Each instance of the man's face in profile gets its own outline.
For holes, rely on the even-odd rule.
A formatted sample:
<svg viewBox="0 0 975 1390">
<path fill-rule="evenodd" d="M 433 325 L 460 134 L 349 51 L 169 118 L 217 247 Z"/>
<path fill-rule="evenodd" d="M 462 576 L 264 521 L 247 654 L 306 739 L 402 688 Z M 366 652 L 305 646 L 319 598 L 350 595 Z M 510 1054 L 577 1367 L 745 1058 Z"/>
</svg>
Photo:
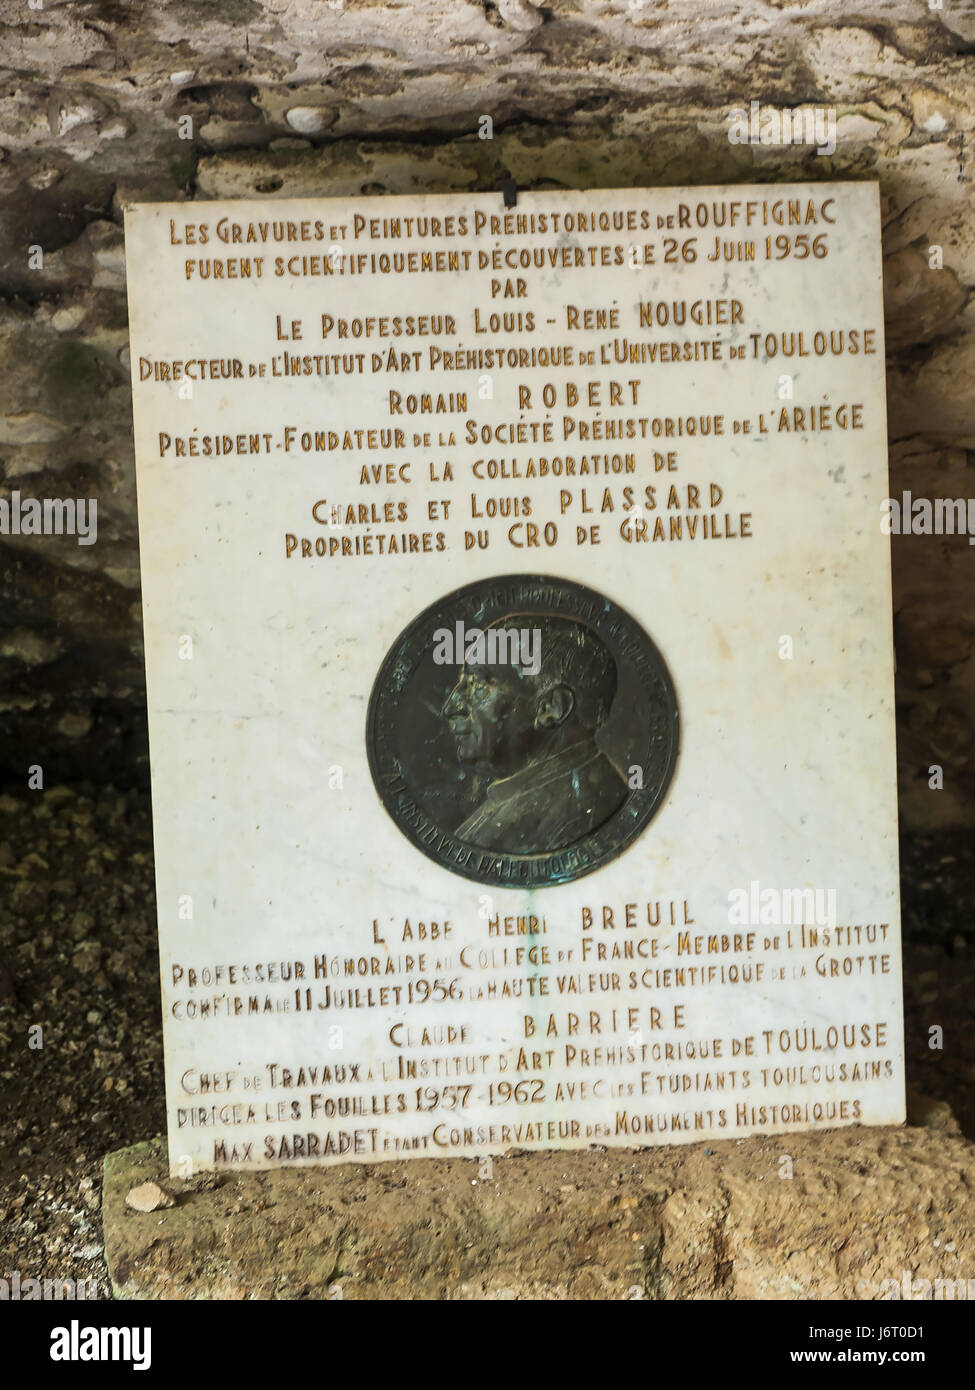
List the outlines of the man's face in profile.
<svg viewBox="0 0 975 1390">
<path fill-rule="evenodd" d="M 535 692 L 531 681 L 522 680 L 510 665 L 465 667 L 444 704 L 443 711 L 456 741 L 458 756 L 464 762 L 485 763 L 499 776 L 508 775 L 522 766 L 535 741 Z"/>
</svg>

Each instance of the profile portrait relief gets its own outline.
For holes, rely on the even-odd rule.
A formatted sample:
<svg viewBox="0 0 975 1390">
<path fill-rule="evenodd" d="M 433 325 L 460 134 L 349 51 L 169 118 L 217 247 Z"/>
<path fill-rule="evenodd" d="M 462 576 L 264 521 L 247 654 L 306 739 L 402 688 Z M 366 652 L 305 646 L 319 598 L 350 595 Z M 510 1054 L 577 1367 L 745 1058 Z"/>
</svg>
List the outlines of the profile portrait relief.
<svg viewBox="0 0 975 1390">
<path fill-rule="evenodd" d="M 371 775 L 380 800 L 400 832 L 440 867 L 481 883 L 536 888 L 566 884 L 610 862 L 636 841 L 660 808 L 672 779 L 679 751 L 678 708 L 673 684 L 663 658 L 639 620 L 608 597 L 566 578 L 528 573 L 489 576 L 444 594 L 414 615 L 388 648 L 374 679 L 366 718 L 365 739 Z"/>
<path fill-rule="evenodd" d="M 616 664 L 606 646 L 593 631 L 575 619 L 525 613 L 509 615 L 490 625 L 484 635 L 511 635 L 508 651 L 517 652 L 518 638 L 533 630 L 539 652 L 531 665 L 511 660 L 465 664 L 442 706 L 461 763 L 473 766 L 487 783 L 485 796 L 453 832 L 464 843 L 505 854 L 538 854 L 562 849 L 591 833 L 618 809 L 627 795 L 627 781 L 597 745 L 596 736 L 609 715 L 617 688 Z"/>
</svg>

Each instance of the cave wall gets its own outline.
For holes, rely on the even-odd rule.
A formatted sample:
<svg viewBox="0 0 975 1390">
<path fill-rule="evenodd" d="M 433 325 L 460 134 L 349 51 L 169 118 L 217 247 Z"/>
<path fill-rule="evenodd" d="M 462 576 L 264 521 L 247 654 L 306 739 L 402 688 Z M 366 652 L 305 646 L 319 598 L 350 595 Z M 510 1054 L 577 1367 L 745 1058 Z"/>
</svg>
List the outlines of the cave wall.
<svg viewBox="0 0 975 1390">
<path fill-rule="evenodd" d="M 97 497 L 98 543 L 80 547 L 72 537 L 0 537 L 0 771 L 8 788 L 23 795 L 29 765 L 43 765 L 46 785 L 76 781 L 145 787 L 148 769 L 122 211 L 132 201 L 490 190 L 510 176 L 523 188 L 606 187 L 866 178 L 880 181 L 884 227 L 891 496 L 968 497 L 975 477 L 975 211 L 972 182 L 975 129 L 975 0 L 794 0 L 496 0 L 418 0 L 401 4 L 354 0 L 157 0 L 146 4 L 0 1 L 0 465 L 3 495 Z M 964 536 L 894 536 L 893 545 L 900 813 L 908 830 L 958 830 L 975 824 L 975 554 Z M 755 100 L 776 107 L 823 106 L 836 110 L 837 150 L 733 144 L 728 112 Z M 944 790 L 928 788 L 933 763 L 944 767 Z M 942 247 L 942 268 L 932 268 L 931 246 Z"/>
</svg>

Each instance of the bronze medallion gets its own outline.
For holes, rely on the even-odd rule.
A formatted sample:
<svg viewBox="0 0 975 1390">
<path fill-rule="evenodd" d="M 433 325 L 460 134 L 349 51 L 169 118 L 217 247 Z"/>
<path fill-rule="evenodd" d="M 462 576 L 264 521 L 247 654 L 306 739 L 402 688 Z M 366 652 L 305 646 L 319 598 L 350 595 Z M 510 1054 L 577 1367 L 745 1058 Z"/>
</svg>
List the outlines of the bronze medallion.
<svg viewBox="0 0 975 1390">
<path fill-rule="evenodd" d="M 463 586 L 422 611 L 396 639 L 376 676 L 368 710 L 366 736 L 371 773 L 382 802 L 401 832 L 420 850 L 443 867 L 486 885 L 539 887 L 570 882 L 614 859 L 642 833 L 664 798 L 678 755 L 678 711 L 671 679 L 659 652 L 641 626 L 613 601 L 575 582 L 538 575 L 504 575 Z"/>
</svg>

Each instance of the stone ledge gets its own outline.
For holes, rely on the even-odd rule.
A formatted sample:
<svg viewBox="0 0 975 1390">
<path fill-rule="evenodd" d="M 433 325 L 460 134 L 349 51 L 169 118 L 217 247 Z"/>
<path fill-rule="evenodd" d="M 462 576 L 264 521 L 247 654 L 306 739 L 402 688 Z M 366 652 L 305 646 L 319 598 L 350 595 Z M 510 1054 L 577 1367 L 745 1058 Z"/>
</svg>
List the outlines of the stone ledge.
<svg viewBox="0 0 975 1390">
<path fill-rule="evenodd" d="M 434 1160 L 221 1174 L 187 1182 L 166 1177 L 165 1141 L 156 1139 L 107 1155 L 103 1203 L 106 1257 L 116 1297 L 127 1299 L 800 1299 L 881 1298 L 885 1279 L 959 1280 L 975 1271 L 975 1148 L 960 1137 L 946 1107 L 929 1104 L 915 1111 L 924 1128 L 859 1128 L 646 1150 L 525 1154 L 495 1159 L 489 1181 L 470 1160 Z M 157 1180 L 177 1198 L 175 1207 L 144 1213 L 125 1206 L 130 1188 Z"/>
</svg>

